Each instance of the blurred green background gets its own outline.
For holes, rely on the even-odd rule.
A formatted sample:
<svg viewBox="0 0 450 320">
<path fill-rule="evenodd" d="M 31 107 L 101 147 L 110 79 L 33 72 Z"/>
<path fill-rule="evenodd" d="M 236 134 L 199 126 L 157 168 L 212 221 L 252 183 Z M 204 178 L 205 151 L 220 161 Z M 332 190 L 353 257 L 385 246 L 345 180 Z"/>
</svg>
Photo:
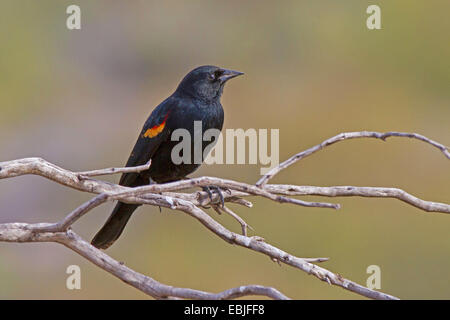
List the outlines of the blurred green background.
<svg viewBox="0 0 450 320">
<path fill-rule="evenodd" d="M 280 161 L 340 132 L 365 130 L 418 132 L 444 144 L 450 145 L 450 90 L 449 1 L 281 1 L 140 1 L 23 1 L 2 0 L 0 6 L 0 161 L 32 156 L 39 156 L 68 169 L 79 171 L 123 165 L 146 118 L 154 107 L 171 93 L 184 75 L 198 65 L 213 64 L 246 72 L 245 76 L 230 82 L 224 92 L 225 128 L 280 128 Z M 340 211 L 275 204 L 267 200 L 255 200 L 253 209 L 232 207 L 256 229 L 255 234 L 299 257 L 331 257 L 323 266 L 365 286 L 368 275 L 365 268 L 374 264 L 380 266 L 382 291 L 404 298 L 450 298 L 450 217 L 444 214 L 426 213 L 397 200 L 352 198 L 334 199 L 303 197 L 342 203 Z M 106 252 L 136 270 L 167 284 L 216 292 L 243 284 L 259 284 L 276 287 L 290 297 L 300 299 L 356 299 L 361 297 L 331 286 L 288 266 L 279 266 L 267 257 L 224 242 L 185 214 L 143 206 L 132 218 L 121 239 Z M 385 143 L 371 139 L 342 142 L 306 159 L 280 174 L 273 182 L 307 185 L 346 185 L 399 187 L 423 199 L 450 203 L 450 163 L 438 150 L 418 141 L 393 138 Z M 55 299 L 108 298 L 148 298 L 58 244 L 22 244 L 0 243 L 0 298 Z M 33 175 L 0 181 L 0 222 L 55 222 L 90 197 Z M 202 167 L 194 176 L 213 175 L 253 182 L 259 178 L 259 165 L 215 165 Z M 89 241 L 109 214 L 114 204 L 109 203 L 94 210 L 73 227 Z M 82 273 L 82 290 L 66 290 L 66 267 L 72 264 L 80 265 Z M 77 3 L 81 8 L 82 29 L 71 31 L 66 28 L 66 6 Z M 381 6 L 382 30 L 366 29 L 366 8 L 370 3 Z M 209 213 L 234 231 L 239 232 L 240 226 L 228 216 Z M 118 182 L 118 175 L 106 178 Z"/>
</svg>

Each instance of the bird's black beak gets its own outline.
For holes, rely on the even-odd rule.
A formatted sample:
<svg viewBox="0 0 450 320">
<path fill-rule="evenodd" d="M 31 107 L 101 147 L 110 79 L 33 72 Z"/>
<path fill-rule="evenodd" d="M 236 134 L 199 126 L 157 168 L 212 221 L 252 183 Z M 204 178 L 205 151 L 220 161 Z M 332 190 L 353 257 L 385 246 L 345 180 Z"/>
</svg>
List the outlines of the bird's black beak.
<svg viewBox="0 0 450 320">
<path fill-rule="evenodd" d="M 224 82 L 228 81 L 228 80 L 244 74 L 243 72 L 236 71 L 234 70 L 222 69 L 223 73 L 219 76 L 220 81 L 224 83 Z"/>
</svg>

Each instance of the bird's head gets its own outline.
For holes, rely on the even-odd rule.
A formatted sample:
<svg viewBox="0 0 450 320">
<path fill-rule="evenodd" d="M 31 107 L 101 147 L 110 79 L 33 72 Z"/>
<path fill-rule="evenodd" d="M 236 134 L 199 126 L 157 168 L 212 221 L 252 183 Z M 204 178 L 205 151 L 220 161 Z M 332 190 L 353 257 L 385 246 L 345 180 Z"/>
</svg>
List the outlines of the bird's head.
<svg viewBox="0 0 450 320">
<path fill-rule="evenodd" d="M 219 99 L 223 91 L 224 85 L 228 80 L 243 74 L 242 72 L 222 68 L 214 66 L 200 66 L 189 72 L 183 79 L 177 88 L 177 92 L 181 92 L 186 93 L 196 98 L 208 101 L 214 101 L 215 99 Z"/>
</svg>

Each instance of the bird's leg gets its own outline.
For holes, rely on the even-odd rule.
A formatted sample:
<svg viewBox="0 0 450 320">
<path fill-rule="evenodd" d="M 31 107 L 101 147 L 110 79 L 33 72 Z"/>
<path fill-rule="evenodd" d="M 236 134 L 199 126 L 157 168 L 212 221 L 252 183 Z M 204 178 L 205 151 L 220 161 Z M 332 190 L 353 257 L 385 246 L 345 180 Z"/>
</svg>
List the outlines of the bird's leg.
<svg viewBox="0 0 450 320">
<path fill-rule="evenodd" d="M 222 188 L 215 186 L 205 186 L 201 189 L 207 193 L 210 199 L 211 203 L 213 202 L 213 194 L 211 190 L 215 191 L 217 194 L 219 198 L 220 202 L 220 205 L 223 209 L 224 205 L 224 197 L 223 192 L 222 190 L 230 192 L 230 191 L 231 190 Z"/>
</svg>

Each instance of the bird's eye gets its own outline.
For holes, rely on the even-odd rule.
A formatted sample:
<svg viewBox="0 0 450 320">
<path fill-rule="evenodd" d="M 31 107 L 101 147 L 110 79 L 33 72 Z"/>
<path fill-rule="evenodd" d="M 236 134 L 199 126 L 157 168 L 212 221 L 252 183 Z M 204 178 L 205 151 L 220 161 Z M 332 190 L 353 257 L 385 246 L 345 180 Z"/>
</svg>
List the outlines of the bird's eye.
<svg viewBox="0 0 450 320">
<path fill-rule="evenodd" d="M 216 70 L 216 71 L 210 74 L 209 77 L 211 81 L 215 81 L 219 79 L 219 77 L 223 74 L 223 70 Z"/>
</svg>

